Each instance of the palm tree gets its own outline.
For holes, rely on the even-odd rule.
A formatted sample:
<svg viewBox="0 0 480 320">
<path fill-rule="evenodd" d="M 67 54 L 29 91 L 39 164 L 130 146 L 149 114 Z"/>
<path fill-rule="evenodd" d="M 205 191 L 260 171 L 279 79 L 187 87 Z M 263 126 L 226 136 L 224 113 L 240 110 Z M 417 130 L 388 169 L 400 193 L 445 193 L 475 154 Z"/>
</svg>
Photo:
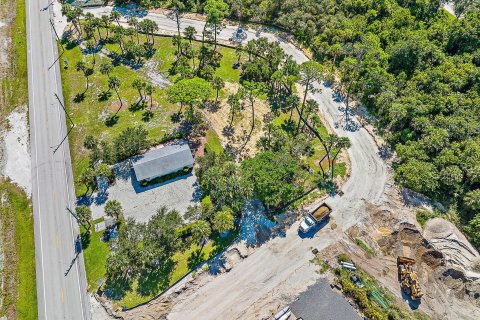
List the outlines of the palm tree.
<svg viewBox="0 0 480 320">
<path fill-rule="evenodd" d="M 139 105 L 142 101 L 143 103 L 144 98 L 142 94 L 142 90 L 146 85 L 146 83 L 141 81 L 142 80 L 136 79 L 132 82 L 132 87 L 137 90 L 140 96 L 140 98 Z"/>
<path fill-rule="evenodd" d="M 185 38 L 189 40 L 190 44 L 192 44 L 192 42 L 195 37 L 196 33 L 197 33 L 195 28 L 192 26 L 187 26 L 184 31 L 184 34 Z"/>
<path fill-rule="evenodd" d="M 109 76 L 109 75 L 113 70 L 113 66 L 110 62 L 106 61 L 108 62 L 102 62 L 100 66 L 99 70 L 101 74 Z"/>
<path fill-rule="evenodd" d="M 139 32 L 138 23 L 138 19 L 134 17 L 131 17 L 128 21 L 128 25 L 132 27 L 135 31 L 137 40 L 137 44 L 139 44 Z"/>
<path fill-rule="evenodd" d="M 232 94 L 228 96 L 227 103 L 229 104 L 230 108 L 230 112 L 231 116 L 230 123 L 229 127 L 232 128 L 235 114 L 243 109 L 243 106 L 241 102 L 240 103 L 240 98 L 241 98 L 239 93 L 235 93 L 237 94 Z"/>
<path fill-rule="evenodd" d="M 111 20 L 109 16 L 105 15 L 102 15 L 101 18 L 101 26 L 105 28 L 106 30 L 106 37 L 108 38 L 109 36 L 109 32 Z"/>
<path fill-rule="evenodd" d="M 234 226 L 234 220 L 233 213 L 230 209 L 226 208 L 224 208 L 220 211 L 219 211 L 214 215 L 213 220 L 213 228 L 220 233 L 224 233 L 233 228 Z"/>
<path fill-rule="evenodd" d="M 88 233 L 91 227 L 91 223 L 90 222 L 92 218 L 92 213 L 90 208 L 85 205 L 80 205 L 75 208 L 75 214 L 77 219 L 79 223 L 85 227 L 86 224 L 88 224 L 87 231 Z"/>
<path fill-rule="evenodd" d="M 116 93 L 118 98 L 120 101 L 120 108 L 117 110 L 116 115 L 123 105 L 123 102 L 119 94 L 118 90 L 121 84 L 120 81 L 117 76 L 109 76 L 108 82 L 109 88 L 109 89 L 113 89 Z"/>
<path fill-rule="evenodd" d="M 85 45 L 87 51 L 93 55 L 93 65 L 95 66 L 96 63 L 95 54 L 96 45 L 94 41 L 92 40 L 88 40 Z"/>
<path fill-rule="evenodd" d="M 337 156 L 339 155 L 342 149 L 346 149 L 350 147 L 351 145 L 350 140 L 346 137 L 341 137 L 335 136 L 336 138 L 333 145 L 332 144 L 332 148 L 336 150 L 336 153 L 333 158 L 331 162 L 331 179 L 335 178 L 334 177 L 334 165 L 336 161 Z"/>
<path fill-rule="evenodd" d="M 150 83 L 146 85 L 145 90 L 146 96 L 147 94 L 150 98 L 150 107 L 149 111 L 151 112 L 153 105 L 153 94 L 156 90 L 154 86 Z"/>
<path fill-rule="evenodd" d="M 105 206 L 104 210 L 107 216 L 114 217 L 118 220 L 122 215 L 123 213 L 123 209 L 121 203 L 117 200 L 108 200 L 105 205 Z"/>
<path fill-rule="evenodd" d="M 85 91 L 87 91 L 89 87 L 89 76 L 94 73 L 92 68 L 88 68 L 84 61 L 78 61 L 75 67 L 77 71 L 82 71 L 86 79 L 86 87 Z"/>
<path fill-rule="evenodd" d="M 218 102 L 219 90 L 223 88 L 224 88 L 225 84 L 224 80 L 220 77 L 216 76 L 213 78 L 211 83 L 213 88 L 214 89 L 216 90 L 216 94 L 215 103 L 216 105 Z"/>
<path fill-rule="evenodd" d="M 314 84 L 315 82 L 319 82 L 323 78 L 323 74 L 324 74 L 322 65 L 317 62 L 312 61 L 308 61 L 300 64 L 300 75 L 301 77 L 299 82 L 304 86 L 304 93 L 300 111 L 298 124 L 296 132 L 298 133 L 300 128 L 300 124 L 302 120 L 305 103 L 307 98 L 307 94 L 315 91 Z"/>
<path fill-rule="evenodd" d="M 192 225 L 191 230 L 193 240 L 200 243 L 201 244 L 201 248 L 199 252 L 198 251 L 198 255 L 199 257 L 205 245 L 208 238 L 211 234 L 211 230 L 210 225 L 207 221 L 202 220 L 198 220 Z"/>
<path fill-rule="evenodd" d="M 116 21 L 119 27 L 120 25 L 119 20 L 121 15 L 119 11 L 113 10 L 112 12 L 111 10 L 110 17 L 111 21 Z"/>
</svg>

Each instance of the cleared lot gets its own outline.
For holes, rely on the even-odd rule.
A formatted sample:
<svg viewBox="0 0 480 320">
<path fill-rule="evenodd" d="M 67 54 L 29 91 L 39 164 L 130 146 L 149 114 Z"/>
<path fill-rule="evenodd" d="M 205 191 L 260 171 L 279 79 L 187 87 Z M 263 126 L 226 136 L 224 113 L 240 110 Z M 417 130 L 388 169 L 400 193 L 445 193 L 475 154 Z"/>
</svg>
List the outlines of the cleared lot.
<svg viewBox="0 0 480 320">
<path fill-rule="evenodd" d="M 147 222 L 160 206 L 165 206 L 169 209 L 177 209 L 182 215 L 190 205 L 194 205 L 199 202 L 200 193 L 200 189 L 198 185 L 196 176 L 192 173 L 164 182 L 144 187 L 140 186 L 128 161 L 126 161 L 116 166 L 114 170 L 116 176 L 116 180 L 115 184 L 102 188 L 90 197 L 86 198 L 82 198 L 79 202 L 82 204 L 91 204 L 93 219 L 101 218 L 104 214 L 104 206 L 106 201 L 114 199 L 120 201 L 123 207 L 125 218 L 132 217 L 141 222 Z"/>
</svg>

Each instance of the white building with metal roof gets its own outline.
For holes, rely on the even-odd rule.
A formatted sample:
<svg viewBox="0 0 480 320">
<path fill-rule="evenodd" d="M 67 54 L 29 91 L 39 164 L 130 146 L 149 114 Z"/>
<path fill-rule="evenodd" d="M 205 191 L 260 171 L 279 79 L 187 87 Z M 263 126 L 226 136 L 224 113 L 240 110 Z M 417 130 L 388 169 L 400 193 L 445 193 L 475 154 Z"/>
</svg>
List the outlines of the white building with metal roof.
<svg viewBox="0 0 480 320">
<path fill-rule="evenodd" d="M 169 145 L 156 149 L 148 151 L 133 161 L 133 168 L 138 181 L 148 181 L 173 173 L 177 172 L 186 168 L 192 168 L 194 164 L 194 160 L 190 149 L 187 142 L 184 143 Z"/>
</svg>

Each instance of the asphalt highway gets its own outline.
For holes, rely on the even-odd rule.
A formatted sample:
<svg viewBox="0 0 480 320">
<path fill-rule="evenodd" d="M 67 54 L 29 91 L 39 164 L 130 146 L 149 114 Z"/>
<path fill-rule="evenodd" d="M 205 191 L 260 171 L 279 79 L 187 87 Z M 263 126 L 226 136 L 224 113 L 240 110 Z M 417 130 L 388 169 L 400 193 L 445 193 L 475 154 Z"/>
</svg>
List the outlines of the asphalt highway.
<svg viewBox="0 0 480 320">
<path fill-rule="evenodd" d="M 34 218 L 36 273 L 38 312 L 38 319 L 90 319 L 85 273 L 79 238 L 79 229 L 76 221 L 66 208 L 74 209 L 75 197 L 68 139 L 65 138 L 68 130 L 64 109 L 57 46 L 54 33 L 50 21 L 51 10 L 49 6 L 50 0 L 26 0 L 27 23 L 28 62 L 29 116 L 32 165 L 32 194 Z"/>
</svg>

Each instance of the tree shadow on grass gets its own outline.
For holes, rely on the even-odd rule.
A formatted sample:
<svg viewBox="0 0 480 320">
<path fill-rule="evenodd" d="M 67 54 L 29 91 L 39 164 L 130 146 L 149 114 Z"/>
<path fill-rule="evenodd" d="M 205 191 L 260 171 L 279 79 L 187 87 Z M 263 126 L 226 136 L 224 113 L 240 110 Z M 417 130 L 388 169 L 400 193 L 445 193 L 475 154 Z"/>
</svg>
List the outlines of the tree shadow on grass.
<svg viewBox="0 0 480 320">
<path fill-rule="evenodd" d="M 119 117 L 118 115 L 113 115 L 109 117 L 105 120 L 105 123 L 107 127 L 111 127 L 118 123 Z"/>
<path fill-rule="evenodd" d="M 76 94 L 73 100 L 75 103 L 79 103 L 83 101 L 85 98 L 85 92 L 80 93 Z"/>
<path fill-rule="evenodd" d="M 89 245 L 91 241 L 91 233 L 89 232 L 83 232 L 81 235 L 81 241 L 82 249 L 85 250 Z"/>
<path fill-rule="evenodd" d="M 141 110 L 143 110 L 145 108 L 146 104 L 144 101 L 137 101 L 136 103 L 132 103 L 129 107 L 129 111 L 134 112 Z"/>
<path fill-rule="evenodd" d="M 153 115 L 154 115 L 152 111 L 146 110 L 148 111 L 145 111 L 142 115 L 142 121 L 146 122 L 150 121 L 153 117 Z"/>
<path fill-rule="evenodd" d="M 146 269 L 142 271 L 138 280 L 137 293 L 142 296 L 145 296 L 157 294 L 161 291 L 169 287 L 173 271 L 175 267 L 175 262 L 171 259 L 167 259 L 169 260 L 164 261 L 158 265 L 151 268 Z"/>
<path fill-rule="evenodd" d="M 98 100 L 99 102 L 106 101 L 112 96 L 112 92 L 110 91 L 104 91 L 99 94 L 98 95 Z"/>
<path fill-rule="evenodd" d="M 187 265 L 189 270 L 193 269 L 194 268 L 201 263 L 207 260 L 208 258 L 205 252 L 205 251 L 200 252 L 200 249 L 199 249 L 195 251 L 187 258 Z"/>
<path fill-rule="evenodd" d="M 128 292 L 132 290 L 132 280 L 128 278 L 110 278 L 110 277 L 106 280 L 104 292 L 109 299 L 118 300 L 122 299 L 125 295 Z"/>
<path fill-rule="evenodd" d="M 178 123 L 180 122 L 182 118 L 182 113 L 180 112 L 178 112 L 171 115 L 171 121 L 174 123 Z"/>
</svg>

